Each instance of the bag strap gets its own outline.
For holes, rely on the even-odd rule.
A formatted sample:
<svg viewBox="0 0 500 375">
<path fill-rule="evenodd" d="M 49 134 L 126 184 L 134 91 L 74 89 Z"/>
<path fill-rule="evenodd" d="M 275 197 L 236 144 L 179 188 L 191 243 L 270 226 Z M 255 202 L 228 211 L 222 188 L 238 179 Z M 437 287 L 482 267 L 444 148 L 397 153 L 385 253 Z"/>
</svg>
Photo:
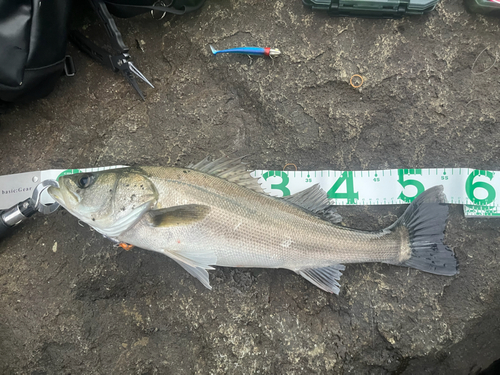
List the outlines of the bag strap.
<svg viewBox="0 0 500 375">
<path fill-rule="evenodd" d="M 156 5 L 159 1 L 156 2 L 152 5 L 143 5 L 121 4 L 117 3 L 113 1 L 108 0 L 104 0 L 104 2 L 118 8 L 125 9 L 141 9 L 146 10 L 157 11 L 179 15 L 182 15 L 188 12 L 194 11 L 202 7 L 206 0 L 201 0 L 200 3 L 194 6 L 189 6 L 183 5 L 184 10 L 177 9 L 173 7 L 167 6 Z"/>
</svg>

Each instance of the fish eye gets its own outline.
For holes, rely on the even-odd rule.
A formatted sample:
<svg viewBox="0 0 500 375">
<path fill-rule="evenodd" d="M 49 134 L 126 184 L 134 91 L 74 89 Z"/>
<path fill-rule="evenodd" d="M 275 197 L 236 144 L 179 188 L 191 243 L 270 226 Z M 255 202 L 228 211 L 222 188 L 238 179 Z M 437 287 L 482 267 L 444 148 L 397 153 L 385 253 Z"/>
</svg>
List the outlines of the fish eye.
<svg viewBox="0 0 500 375">
<path fill-rule="evenodd" d="M 77 184 L 79 188 L 83 188 L 81 189 L 88 188 L 95 180 L 95 179 L 94 175 L 90 174 L 84 174 L 77 180 Z"/>
</svg>

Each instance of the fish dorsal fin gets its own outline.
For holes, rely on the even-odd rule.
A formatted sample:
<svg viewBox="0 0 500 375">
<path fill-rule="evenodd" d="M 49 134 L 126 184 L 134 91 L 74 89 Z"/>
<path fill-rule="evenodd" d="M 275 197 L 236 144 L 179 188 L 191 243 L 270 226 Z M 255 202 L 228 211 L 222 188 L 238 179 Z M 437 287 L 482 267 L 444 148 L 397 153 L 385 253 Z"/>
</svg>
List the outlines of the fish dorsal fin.
<svg viewBox="0 0 500 375">
<path fill-rule="evenodd" d="M 316 184 L 308 188 L 295 194 L 284 197 L 283 199 L 290 203 L 292 203 L 307 210 L 314 212 L 319 212 L 325 209 L 330 206 L 327 196 L 326 192 L 320 188 L 319 184 Z"/>
<path fill-rule="evenodd" d="M 222 157 L 211 162 L 208 157 L 194 165 L 189 165 L 188 168 L 212 175 L 226 180 L 259 193 L 264 193 L 257 179 L 252 177 L 248 171 L 244 163 L 240 162 L 243 157 L 235 158 Z"/>
<path fill-rule="evenodd" d="M 332 223 L 337 224 L 341 222 L 343 217 L 339 214 L 334 206 L 328 206 L 327 208 L 317 214 L 320 216 L 320 217 Z"/>
<path fill-rule="evenodd" d="M 203 220 L 212 209 L 206 205 L 191 204 L 189 205 L 183 205 L 148 211 L 148 225 L 155 227 L 167 227 L 188 225 Z"/>
<path fill-rule="evenodd" d="M 307 189 L 286 197 L 281 198 L 288 202 L 296 205 L 302 208 L 312 212 L 324 219 L 336 223 L 340 222 L 342 218 L 336 211 L 334 207 L 330 205 L 326 192 L 320 188 L 319 184 L 316 184 Z"/>
<path fill-rule="evenodd" d="M 327 267 L 306 269 L 295 271 L 307 280 L 321 289 L 331 293 L 339 294 L 340 287 L 339 280 L 342 274 L 341 271 L 345 270 L 345 266 L 340 264 L 336 264 Z"/>
</svg>

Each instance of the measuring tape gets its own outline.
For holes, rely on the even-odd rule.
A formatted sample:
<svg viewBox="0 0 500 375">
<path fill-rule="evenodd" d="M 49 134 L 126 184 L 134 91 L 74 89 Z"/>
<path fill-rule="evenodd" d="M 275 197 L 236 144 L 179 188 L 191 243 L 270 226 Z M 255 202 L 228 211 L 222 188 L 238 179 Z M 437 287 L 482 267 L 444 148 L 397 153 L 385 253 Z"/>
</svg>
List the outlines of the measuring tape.
<svg viewBox="0 0 500 375">
<path fill-rule="evenodd" d="M 251 173 L 253 177 L 258 178 L 265 192 L 273 196 L 287 196 L 298 192 L 317 184 L 326 192 L 332 205 L 375 205 L 408 204 L 426 189 L 436 185 L 442 185 L 449 204 L 463 204 L 465 217 L 500 217 L 500 198 L 496 193 L 500 188 L 500 172 L 460 168 L 435 168 L 433 169 L 399 169 L 360 171 L 290 171 L 256 170 Z M 30 197 L 37 184 L 46 179 L 56 179 L 62 175 L 82 172 L 87 173 L 125 167 L 120 165 L 100 168 L 68 169 L 60 169 L 30 172 L 4 176 L 0 176 L 0 209 L 5 209 Z M 43 198 L 44 203 L 54 202 L 47 193 Z"/>
<path fill-rule="evenodd" d="M 273 196 L 285 196 L 296 193 L 317 184 L 326 192 L 332 205 L 375 205 L 406 204 L 410 203 L 421 193 L 428 188 L 442 184 L 449 204 L 464 204 L 464 212 L 466 217 L 500 217 L 500 199 L 495 192 L 500 189 L 500 172 L 489 171 L 464 168 L 434 168 L 432 169 L 399 169 L 360 171 L 285 171 L 257 170 L 252 173 L 253 177 L 259 178 L 264 191 Z"/>
</svg>

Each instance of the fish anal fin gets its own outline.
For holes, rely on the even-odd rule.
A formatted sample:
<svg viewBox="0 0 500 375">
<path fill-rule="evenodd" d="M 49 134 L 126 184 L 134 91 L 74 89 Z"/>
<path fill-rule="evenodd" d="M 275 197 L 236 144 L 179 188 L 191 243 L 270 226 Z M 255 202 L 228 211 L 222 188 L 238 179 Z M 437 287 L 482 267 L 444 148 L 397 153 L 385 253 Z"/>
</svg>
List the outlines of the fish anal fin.
<svg viewBox="0 0 500 375">
<path fill-rule="evenodd" d="M 342 274 L 341 271 L 345 270 L 345 266 L 340 264 L 336 264 L 325 267 L 297 270 L 296 272 L 316 286 L 325 291 L 332 293 L 339 294 L 339 290 L 340 286 L 339 282 L 338 282 Z"/>
<path fill-rule="evenodd" d="M 315 184 L 307 189 L 281 199 L 286 201 L 316 214 L 322 218 L 333 223 L 338 223 L 342 221 L 342 217 L 337 213 L 335 208 L 331 206 L 327 197 L 327 193 L 322 189 L 319 184 Z"/>
<path fill-rule="evenodd" d="M 165 208 L 156 210 L 152 210 L 148 212 L 148 225 L 155 227 L 167 227 L 187 225 L 203 220 L 209 213 L 211 209 L 208 205 L 189 204 L 191 205 L 184 205 Z"/>
<path fill-rule="evenodd" d="M 211 162 L 208 157 L 194 165 L 189 165 L 188 168 L 192 169 L 215 176 L 249 189 L 259 193 L 263 193 L 265 194 L 257 179 L 251 176 L 247 169 L 245 164 L 241 161 L 243 157 L 236 158 L 222 157 Z"/>
</svg>

